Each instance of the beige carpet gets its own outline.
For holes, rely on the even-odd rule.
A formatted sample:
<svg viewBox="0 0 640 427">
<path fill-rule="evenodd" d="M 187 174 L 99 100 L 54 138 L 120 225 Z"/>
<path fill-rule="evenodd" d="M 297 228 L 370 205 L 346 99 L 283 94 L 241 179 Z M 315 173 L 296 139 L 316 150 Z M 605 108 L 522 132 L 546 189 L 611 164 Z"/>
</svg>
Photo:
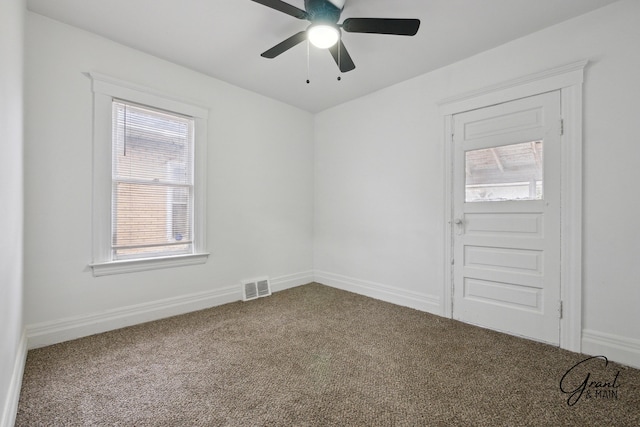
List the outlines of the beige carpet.
<svg viewBox="0 0 640 427">
<path fill-rule="evenodd" d="M 567 403 L 570 395 L 559 390 L 563 375 L 586 356 L 490 331 L 313 283 L 250 302 L 240 302 L 29 351 L 16 426 L 461 426 L 640 426 L 640 371 L 595 358 L 579 365 L 564 378 L 564 389 L 571 392 L 584 383 L 584 391 L 572 406 Z"/>
</svg>

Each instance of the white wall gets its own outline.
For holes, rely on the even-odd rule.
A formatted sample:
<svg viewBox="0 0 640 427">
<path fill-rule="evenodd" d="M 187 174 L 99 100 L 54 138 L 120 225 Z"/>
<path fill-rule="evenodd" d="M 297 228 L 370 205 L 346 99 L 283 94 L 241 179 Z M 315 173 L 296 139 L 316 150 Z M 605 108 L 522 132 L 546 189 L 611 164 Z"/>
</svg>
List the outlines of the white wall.
<svg viewBox="0 0 640 427">
<path fill-rule="evenodd" d="M 0 174 L 0 380 L 0 426 L 13 424 L 20 384 L 24 354 L 24 345 L 21 341 L 23 326 L 23 279 L 22 275 L 23 257 L 23 114 L 23 54 L 24 14 L 25 6 L 22 0 L 0 1 L 0 157 L 1 161 Z"/>
<path fill-rule="evenodd" d="M 34 14 L 27 14 L 25 190 L 25 251 L 26 321 L 32 332 L 64 339 L 73 336 L 55 333 L 83 323 L 115 327 L 114 318 L 127 315 L 127 310 L 152 310 L 152 303 L 208 293 L 210 302 L 239 297 L 239 291 L 228 290 L 241 279 L 264 274 L 277 278 L 282 288 L 315 278 L 321 282 L 436 313 L 442 313 L 444 215 L 443 121 L 437 102 L 448 97 L 583 59 L 589 59 L 584 92 L 584 196 L 583 279 L 584 351 L 601 354 L 619 346 L 620 360 L 640 366 L 640 316 L 637 312 L 640 238 L 633 224 L 640 211 L 638 198 L 620 193 L 640 177 L 636 165 L 640 149 L 633 139 L 637 132 L 640 55 L 640 2 L 624 0 L 610 6 L 313 116 L 307 113 Z M 91 245 L 91 91 L 87 71 L 95 71 L 167 92 L 210 108 L 208 207 L 208 239 L 212 257 L 206 265 L 93 279 L 88 267 Z M 77 336 L 99 330 L 91 325 L 86 329 L 75 327 Z M 122 324 L 146 318 L 129 316 Z"/>
<path fill-rule="evenodd" d="M 640 211 L 640 202 L 633 188 L 640 179 L 638 133 L 640 82 L 640 1 L 625 0 L 523 38 L 449 66 L 320 113 L 316 118 L 315 267 L 319 281 L 439 313 L 443 296 L 443 189 L 444 185 L 443 148 L 443 121 L 437 103 L 445 98 L 583 59 L 591 60 L 586 73 L 584 91 L 584 142 L 583 327 L 583 351 L 593 353 L 615 353 L 619 360 L 640 367 L 640 294 L 639 277 L 640 229 L 636 224 Z"/>
<path fill-rule="evenodd" d="M 140 321 L 240 298 L 240 280 L 266 275 L 276 280 L 276 287 L 282 288 L 312 281 L 313 151 L 313 118 L 311 114 L 241 89 L 33 13 L 28 13 L 26 46 L 25 279 L 26 298 L 25 321 L 28 326 L 31 345 L 41 345 Z M 204 265 L 94 278 L 87 265 L 91 260 L 92 103 L 91 81 L 84 74 L 91 70 L 164 92 L 210 109 L 208 148 L 207 214 L 209 261 Z M 156 313 L 146 313 L 159 307 L 148 305 L 166 299 L 180 306 Z M 207 301 L 193 302 L 204 296 Z"/>
</svg>

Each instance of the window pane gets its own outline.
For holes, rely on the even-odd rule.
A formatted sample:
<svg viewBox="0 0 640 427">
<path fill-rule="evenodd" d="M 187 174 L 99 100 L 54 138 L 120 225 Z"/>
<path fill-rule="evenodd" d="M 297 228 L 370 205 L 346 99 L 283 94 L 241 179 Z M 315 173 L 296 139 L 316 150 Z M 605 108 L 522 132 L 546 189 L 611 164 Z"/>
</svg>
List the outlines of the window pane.
<svg viewBox="0 0 640 427">
<path fill-rule="evenodd" d="M 185 184 L 190 184 L 192 180 L 191 166 L 192 119 L 118 102 L 114 102 L 114 124 L 113 137 L 115 162 L 114 163 L 114 177 L 121 179 L 151 180 L 157 182 L 171 182 Z"/>
<path fill-rule="evenodd" d="M 114 249 L 114 259 L 119 260 L 146 258 L 163 257 L 177 255 L 183 255 L 192 253 L 190 244 L 184 244 L 180 245 L 172 245 L 152 247 L 141 247 L 118 249 Z"/>
<path fill-rule="evenodd" d="M 114 100 L 113 107 L 113 181 L 112 212 L 112 250 L 114 259 L 142 258 L 192 253 L 192 222 L 193 188 L 192 158 L 193 120 L 182 116 L 158 111 Z"/>
<path fill-rule="evenodd" d="M 465 157 L 465 202 L 520 200 L 543 200 L 543 141 L 534 141 L 482 149 L 467 151 Z"/>
</svg>

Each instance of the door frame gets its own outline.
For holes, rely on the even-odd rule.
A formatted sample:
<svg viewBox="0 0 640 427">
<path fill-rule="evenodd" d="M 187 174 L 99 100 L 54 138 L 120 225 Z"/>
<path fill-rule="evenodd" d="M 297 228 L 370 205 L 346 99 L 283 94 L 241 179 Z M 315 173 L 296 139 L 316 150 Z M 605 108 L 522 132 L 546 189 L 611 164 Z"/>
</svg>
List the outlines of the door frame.
<svg viewBox="0 0 640 427">
<path fill-rule="evenodd" d="M 453 115 L 460 113 L 553 91 L 560 91 L 562 127 L 561 152 L 560 253 L 560 297 L 562 302 L 560 324 L 560 348 L 576 352 L 581 352 L 582 324 L 582 122 L 582 99 L 584 72 L 589 60 L 583 60 L 533 74 L 442 100 L 439 105 L 444 127 L 443 137 L 444 175 L 444 231 L 442 310 L 442 315 L 449 318 L 453 317 L 453 229 L 452 225 L 453 217 Z"/>
</svg>

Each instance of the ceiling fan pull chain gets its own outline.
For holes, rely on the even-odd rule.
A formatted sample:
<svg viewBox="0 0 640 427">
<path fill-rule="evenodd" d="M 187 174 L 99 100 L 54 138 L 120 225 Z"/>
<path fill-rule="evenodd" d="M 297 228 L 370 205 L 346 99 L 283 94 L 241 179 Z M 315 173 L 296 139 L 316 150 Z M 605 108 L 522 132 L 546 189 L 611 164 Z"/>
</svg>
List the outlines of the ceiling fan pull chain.
<svg viewBox="0 0 640 427">
<path fill-rule="evenodd" d="M 307 40 L 307 78 L 306 83 L 309 84 L 310 82 L 310 48 L 309 44 L 310 44 L 309 40 Z"/>
<path fill-rule="evenodd" d="M 342 68 L 341 67 L 341 58 L 342 54 L 341 51 L 341 47 L 342 43 L 341 42 L 341 37 L 338 41 L 338 67 L 341 73 Z M 338 81 L 341 81 L 341 77 L 340 74 L 337 78 Z"/>
</svg>

